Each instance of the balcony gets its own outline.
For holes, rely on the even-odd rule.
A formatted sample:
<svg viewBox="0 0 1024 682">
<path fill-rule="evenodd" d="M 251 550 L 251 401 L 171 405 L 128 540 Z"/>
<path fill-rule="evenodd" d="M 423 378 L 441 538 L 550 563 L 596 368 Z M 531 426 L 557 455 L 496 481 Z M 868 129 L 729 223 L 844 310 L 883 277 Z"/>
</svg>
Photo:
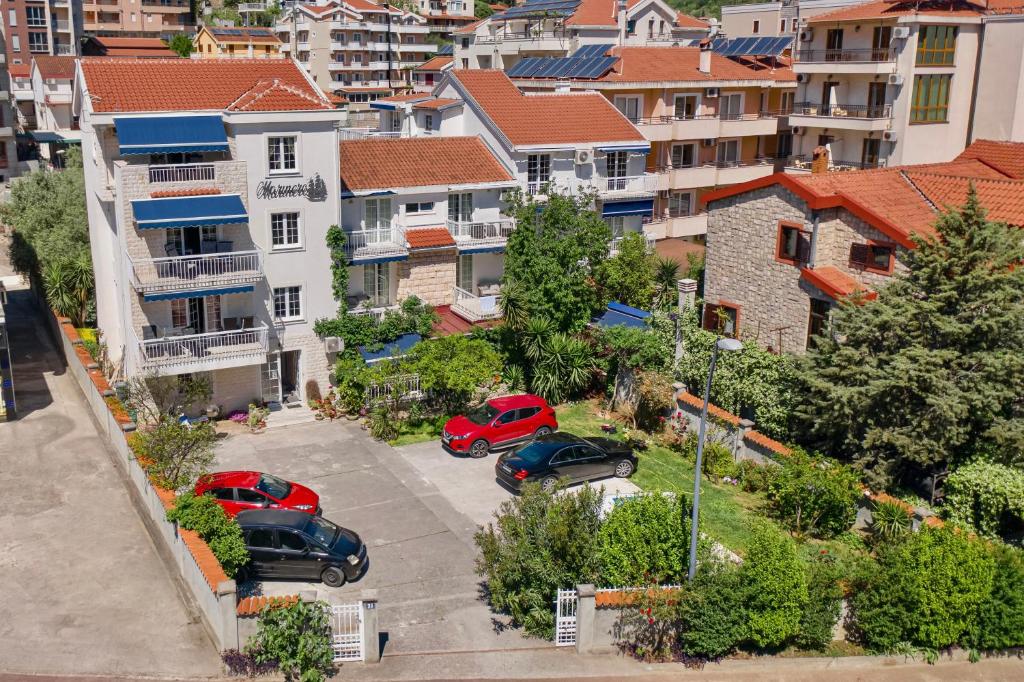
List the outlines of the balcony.
<svg viewBox="0 0 1024 682">
<path fill-rule="evenodd" d="M 728 114 L 720 115 L 720 126 L 718 137 L 734 137 L 758 135 L 775 135 L 778 131 L 778 115 L 773 112 L 764 111 L 756 113 Z"/>
<path fill-rule="evenodd" d="M 452 312 L 469 322 L 474 323 L 486 320 L 498 319 L 502 317 L 498 296 L 478 296 L 458 287 L 453 287 L 453 303 L 451 307 Z"/>
<path fill-rule="evenodd" d="M 139 363 L 144 371 L 173 374 L 215 370 L 265 363 L 268 350 L 268 326 L 261 325 L 253 328 L 220 331 L 198 334 L 178 334 L 178 330 L 169 331 L 165 336 L 142 340 L 134 339 L 139 355 Z"/>
<path fill-rule="evenodd" d="M 749 160 L 723 161 L 713 161 L 691 166 L 660 166 L 656 190 L 688 189 L 740 183 L 770 175 L 774 172 L 774 160 L 765 158 Z"/>
<path fill-rule="evenodd" d="M 891 105 L 865 105 L 843 104 L 826 105 L 815 103 L 804 102 L 795 104 L 793 111 L 789 116 L 789 124 L 793 126 L 834 128 L 867 132 L 888 130 L 891 126 L 892 118 Z"/>
<path fill-rule="evenodd" d="M 828 170 L 833 171 L 864 170 L 885 167 L 886 165 L 885 159 L 881 159 L 873 161 L 850 161 L 835 159 L 830 159 Z M 783 162 L 785 172 L 795 174 L 810 173 L 812 169 L 812 160 L 810 156 L 806 155 L 798 155 L 786 158 Z"/>
<path fill-rule="evenodd" d="M 803 73 L 843 74 L 848 73 L 879 74 L 892 72 L 896 57 L 895 49 L 888 48 L 865 48 L 863 49 L 811 49 L 798 51 L 793 66 L 794 72 Z"/>
<path fill-rule="evenodd" d="M 168 164 L 154 165 L 129 163 L 123 160 L 116 160 L 111 175 L 121 174 L 116 186 L 116 192 L 123 197 L 130 199 L 150 198 L 151 192 L 194 187 L 214 187 L 224 193 L 236 193 L 247 197 L 248 190 L 246 169 L 247 165 L 245 161 L 221 161 L 186 164 Z M 108 176 L 107 183 L 114 188 L 114 178 Z"/>
<path fill-rule="evenodd" d="M 202 181 L 213 181 L 216 177 L 216 170 L 213 163 L 198 163 L 193 164 L 153 165 L 149 166 L 148 177 L 150 183 L 189 182 Z"/>
<path fill-rule="evenodd" d="M 481 249 L 489 247 L 504 247 L 509 236 L 514 232 L 516 225 L 515 218 L 503 218 L 493 221 L 477 221 L 471 222 L 447 220 L 447 228 L 460 250 L 466 250 Z"/>
<path fill-rule="evenodd" d="M 389 226 L 374 229 L 350 231 L 346 232 L 346 243 L 344 248 L 346 256 L 352 265 L 358 265 L 362 262 L 383 258 L 400 258 L 408 256 L 404 227 L 396 222 L 391 222 Z"/>
<path fill-rule="evenodd" d="M 261 281 L 264 277 L 262 252 L 258 250 L 233 252 L 226 250 L 220 252 L 197 255 L 134 259 L 129 256 L 131 281 L 135 290 L 142 294 L 210 289 L 226 285 L 246 284 Z M 218 246 L 226 244 L 230 249 L 230 242 L 217 242 Z"/>
<path fill-rule="evenodd" d="M 714 162 L 718 171 L 717 184 L 728 185 L 746 182 L 770 175 L 774 173 L 774 159 L 768 158 L 759 158 L 751 160 L 723 161 Z"/>
<path fill-rule="evenodd" d="M 359 127 L 355 128 L 345 128 L 339 129 L 339 140 L 359 140 L 371 138 L 397 138 L 402 137 L 402 131 L 383 131 L 374 129 L 367 127 Z"/>
<path fill-rule="evenodd" d="M 626 235 L 614 236 L 610 244 L 610 255 L 614 255 L 618 253 L 622 242 Z M 643 236 L 647 250 L 653 252 L 655 248 L 656 238 L 652 235 L 644 233 L 639 233 Z"/>
<path fill-rule="evenodd" d="M 658 190 L 658 178 L 656 173 L 645 173 L 641 175 L 598 178 L 597 183 L 598 192 L 603 196 L 610 195 L 650 195 Z"/>
<path fill-rule="evenodd" d="M 675 216 L 671 215 L 659 216 L 644 224 L 645 232 L 656 238 L 672 238 L 702 235 L 707 233 L 707 213 L 702 212 L 696 214 Z"/>
</svg>

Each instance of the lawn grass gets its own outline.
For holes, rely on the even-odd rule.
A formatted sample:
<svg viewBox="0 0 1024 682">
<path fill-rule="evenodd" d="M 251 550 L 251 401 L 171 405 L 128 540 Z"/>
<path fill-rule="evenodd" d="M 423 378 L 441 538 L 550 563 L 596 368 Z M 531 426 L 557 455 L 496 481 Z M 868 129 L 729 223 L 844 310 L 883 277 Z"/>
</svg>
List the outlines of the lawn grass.
<svg viewBox="0 0 1024 682">
<path fill-rule="evenodd" d="M 444 421 L 440 421 L 441 426 L 437 426 L 438 422 L 429 420 L 424 420 L 415 425 L 411 425 L 405 421 L 401 422 L 399 426 L 399 434 L 397 438 L 388 442 L 391 446 L 396 447 L 435 440 L 439 440 Z"/>
<path fill-rule="evenodd" d="M 752 535 L 754 523 L 763 504 L 763 497 L 744 492 L 735 486 L 714 484 L 705 479 L 702 483 L 700 504 L 703 521 L 708 533 L 729 549 L 742 556 L 745 552 Z M 644 491 L 659 492 L 668 491 L 693 495 L 694 467 L 680 455 L 658 444 L 652 443 L 647 449 L 638 453 L 639 461 L 638 469 L 631 480 Z M 556 410 L 560 430 L 583 436 L 602 436 L 601 424 L 607 421 L 598 416 L 599 403 L 593 402 L 580 402 L 561 406 Z M 624 426 L 618 423 L 619 432 Z"/>
</svg>

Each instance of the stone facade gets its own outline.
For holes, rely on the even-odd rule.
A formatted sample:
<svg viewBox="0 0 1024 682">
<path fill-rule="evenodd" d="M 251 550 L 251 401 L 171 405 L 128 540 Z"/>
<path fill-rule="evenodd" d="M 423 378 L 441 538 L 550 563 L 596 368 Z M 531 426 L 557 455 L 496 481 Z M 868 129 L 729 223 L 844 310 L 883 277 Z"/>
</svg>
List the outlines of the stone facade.
<svg viewBox="0 0 1024 682">
<path fill-rule="evenodd" d="M 256 365 L 217 370 L 210 373 L 214 402 L 220 406 L 224 414 L 234 410 L 243 410 L 247 408 L 248 404 L 261 397 L 261 384 L 260 367 Z"/>
<path fill-rule="evenodd" d="M 316 380 L 321 391 L 321 395 L 325 395 L 329 390 L 331 369 L 337 354 L 328 355 L 325 351 L 322 339 L 311 333 L 305 333 L 293 334 L 286 328 L 279 338 L 283 351 L 300 350 L 300 385 L 298 389 L 300 394 L 304 399 L 308 399 L 305 388 L 305 382 L 311 379 Z"/>
<path fill-rule="evenodd" d="M 409 259 L 399 263 L 398 274 L 397 300 L 401 301 L 410 296 L 415 295 L 432 306 L 449 305 L 453 302 L 453 290 L 456 284 L 457 251 L 452 248 L 448 249 L 410 252 Z"/>
</svg>

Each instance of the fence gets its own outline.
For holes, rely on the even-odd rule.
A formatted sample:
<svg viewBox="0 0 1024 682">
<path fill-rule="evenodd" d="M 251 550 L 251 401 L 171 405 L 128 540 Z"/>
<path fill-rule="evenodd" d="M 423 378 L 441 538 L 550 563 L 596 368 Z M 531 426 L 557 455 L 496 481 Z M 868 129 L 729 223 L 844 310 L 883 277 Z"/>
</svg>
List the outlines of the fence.
<svg viewBox="0 0 1024 682">
<path fill-rule="evenodd" d="M 209 163 L 199 164 L 149 165 L 149 183 L 174 182 L 213 181 L 216 177 L 215 164 Z"/>
<path fill-rule="evenodd" d="M 555 640 L 555 646 L 572 646 L 576 645 L 577 621 L 578 593 L 576 589 L 563 590 L 559 589 L 557 593 L 556 601 Z"/>
<path fill-rule="evenodd" d="M 399 400 L 421 400 L 427 396 L 420 388 L 420 378 L 418 374 L 398 375 L 382 383 L 371 383 L 366 388 L 365 395 L 367 408 L 379 401 L 393 402 L 397 391 Z"/>
<path fill-rule="evenodd" d="M 335 662 L 365 661 L 363 646 L 364 637 L 363 618 L 363 606 L 362 601 L 350 604 L 334 605 L 330 607 L 330 622 L 332 634 L 332 644 Z"/>
</svg>

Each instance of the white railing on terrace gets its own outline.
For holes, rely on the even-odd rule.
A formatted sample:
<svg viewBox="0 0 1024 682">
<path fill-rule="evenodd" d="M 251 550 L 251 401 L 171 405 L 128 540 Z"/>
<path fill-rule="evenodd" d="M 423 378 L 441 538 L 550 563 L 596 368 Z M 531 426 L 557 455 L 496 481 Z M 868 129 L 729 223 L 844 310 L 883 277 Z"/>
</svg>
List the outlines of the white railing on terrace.
<svg viewBox="0 0 1024 682">
<path fill-rule="evenodd" d="M 514 218 L 502 218 L 494 221 L 459 221 L 447 220 L 446 224 L 448 230 L 456 242 L 466 242 L 476 244 L 504 244 L 517 226 Z"/>
<path fill-rule="evenodd" d="M 262 12 L 268 10 L 268 2 L 266 0 L 258 2 L 247 2 L 239 3 L 237 7 L 238 12 L 242 13 L 247 12 Z"/>
<path fill-rule="evenodd" d="M 129 257 L 132 283 L 136 291 L 144 293 L 197 289 L 224 284 L 231 284 L 260 281 L 263 276 L 263 253 L 257 249 L 248 251 L 213 253 L 199 255 L 136 259 Z"/>
<path fill-rule="evenodd" d="M 653 173 L 643 173 L 645 174 L 634 176 L 608 177 L 601 179 L 599 186 L 600 191 L 605 192 L 654 192 L 657 188 L 657 175 Z"/>
<path fill-rule="evenodd" d="M 426 394 L 420 387 L 420 376 L 416 374 L 407 374 L 393 377 L 388 379 L 382 383 L 371 382 L 366 386 L 365 395 L 365 406 L 369 407 L 380 402 L 392 403 L 397 397 L 399 401 L 409 400 L 422 400 Z"/>
<path fill-rule="evenodd" d="M 54 47 L 54 54 L 58 56 L 73 56 L 76 54 L 75 47 L 71 45 L 61 44 L 55 44 Z"/>
<path fill-rule="evenodd" d="M 263 361 L 268 350 L 268 328 L 265 324 L 254 328 L 220 331 L 197 334 L 187 334 L 137 341 L 142 363 L 146 368 L 157 369 L 167 366 L 182 365 L 190 365 L 200 367 L 207 365 L 215 366 L 218 361 L 236 361 L 241 358 L 249 358 L 256 362 Z"/>
<path fill-rule="evenodd" d="M 212 163 L 197 163 L 191 164 L 149 165 L 149 183 L 155 183 L 204 181 L 212 181 L 216 179 L 216 166 Z"/>
<path fill-rule="evenodd" d="M 339 138 L 342 140 L 359 140 L 369 138 L 395 138 L 402 137 L 402 131 L 383 131 L 367 127 L 354 127 L 350 128 L 343 128 L 339 130 Z"/>
<path fill-rule="evenodd" d="M 571 40 L 571 36 L 568 31 L 532 31 L 496 33 L 493 35 L 482 35 L 476 37 L 476 42 L 481 43 L 496 43 L 514 41 L 549 40 Z"/>
<path fill-rule="evenodd" d="M 610 253 L 613 255 L 619 251 L 625 235 L 613 237 L 610 244 Z M 644 240 L 648 251 L 654 252 L 656 241 L 654 237 L 645 233 L 640 233 Z"/>
<path fill-rule="evenodd" d="M 390 226 L 346 232 L 345 254 L 351 260 L 390 255 L 398 255 L 407 253 L 404 227 L 396 222 L 392 222 Z"/>
<path fill-rule="evenodd" d="M 388 312 L 398 310 L 398 306 L 388 301 L 378 298 L 363 298 L 357 297 L 349 297 L 349 303 L 354 307 L 347 312 L 352 315 L 371 317 L 376 324 L 380 324 Z"/>
<path fill-rule="evenodd" d="M 477 296 L 459 287 L 453 287 L 453 303 L 450 309 L 460 317 L 472 323 L 487 320 L 500 318 L 502 314 L 499 303 L 499 297 L 495 295 L 487 296 Z"/>
</svg>

